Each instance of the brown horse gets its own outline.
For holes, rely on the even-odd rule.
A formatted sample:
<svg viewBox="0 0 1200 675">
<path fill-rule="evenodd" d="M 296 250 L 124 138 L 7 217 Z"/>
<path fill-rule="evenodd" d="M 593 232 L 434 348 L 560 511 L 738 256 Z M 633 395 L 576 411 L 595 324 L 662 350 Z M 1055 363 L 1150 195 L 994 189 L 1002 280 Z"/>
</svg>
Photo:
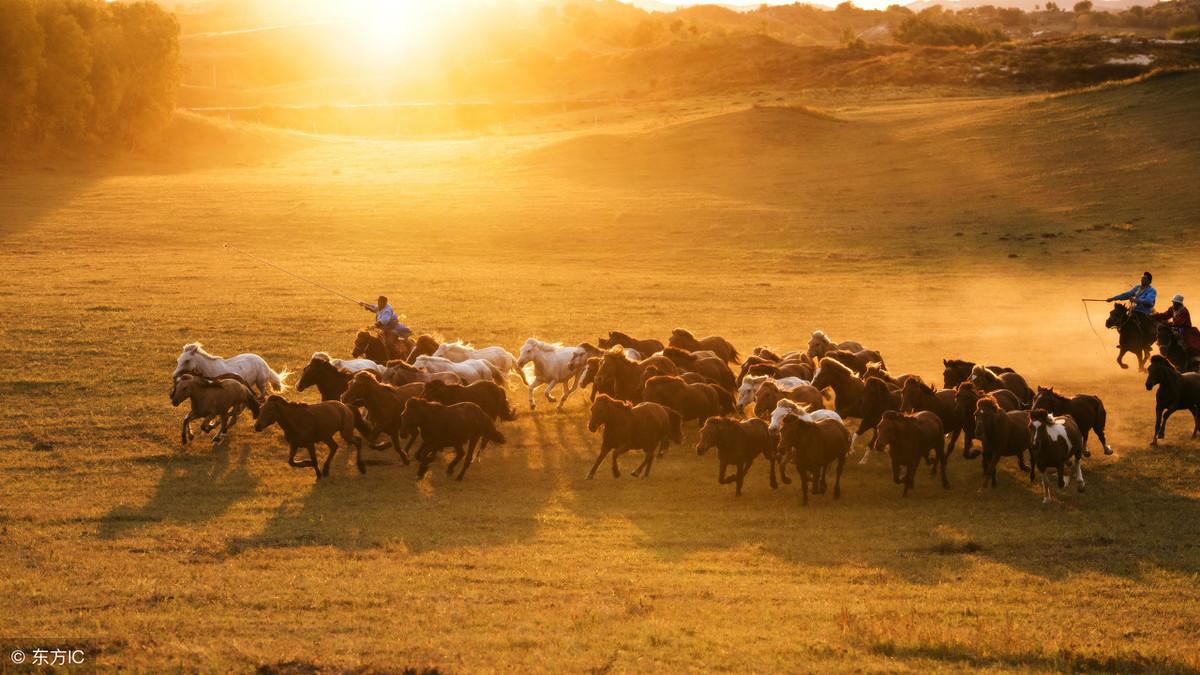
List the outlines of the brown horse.
<svg viewBox="0 0 1200 675">
<path fill-rule="evenodd" d="M 817 330 L 812 333 L 809 343 L 807 352 L 811 357 L 819 359 L 827 355 L 829 352 L 837 350 L 856 352 L 864 349 L 863 345 L 856 341 L 851 341 L 835 342 L 830 338 L 822 330 Z"/>
<path fill-rule="evenodd" d="M 496 428 L 491 419 L 478 405 L 468 402 L 447 405 L 418 398 L 412 398 L 405 404 L 401 424 L 401 432 L 413 439 L 419 431 L 421 438 L 421 444 L 417 452 L 419 462 L 418 479 L 422 479 L 440 450 L 453 447 L 455 454 L 447 469 L 447 474 L 452 474 L 456 466 L 462 466 L 455 480 L 462 481 L 466 471 L 474 461 L 477 445 L 480 452 L 490 442 L 505 444 L 507 439 Z"/>
<path fill-rule="evenodd" d="M 993 391 L 999 389 L 1006 389 L 1014 393 L 1024 408 L 1032 403 L 1033 392 L 1023 377 L 1015 372 L 997 373 L 982 365 L 977 364 L 972 370 L 970 381 L 983 391 Z"/>
<path fill-rule="evenodd" d="M 947 389 L 955 388 L 960 384 L 970 378 L 976 363 L 968 361 L 955 359 L 943 359 L 944 370 L 943 375 L 943 386 Z M 986 368 L 996 374 L 1014 372 L 1011 368 L 990 365 Z"/>
<path fill-rule="evenodd" d="M 975 437 L 979 439 L 983 447 L 982 454 L 982 467 L 985 487 L 989 482 L 994 489 L 997 484 L 996 471 L 1000 458 L 1004 456 L 1016 456 L 1021 471 L 1030 471 L 1025 462 L 1024 454 L 1029 448 L 1031 439 L 1028 428 L 1029 418 L 1029 411 L 1023 410 L 1005 411 L 992 396 L 984 396 L 978 400 L 974 419 L 975 427 Z"/>
<path fill-rule="evenodd" d="M 304 367 L 297 386 L 297 391 L 303 391 L 312 386 L 316 386 L 323 400 L 337 400 L 345 390 L 348 385 L 353 373 L 336 367 L 328 360 L 315 357 Z"/>
<path fill-rule="evenodd" d="M 271 395 L 262 406 L 254 430 L 261 432 L 276 422 L 283 430 L 285 438 L 290 446 L 289 465 L 293 467 L 313 467 L 317 480 L 329 475 L 331 462 L 339 447 L 333 437 L 340 434 L 344 441 L 356 447 L 356 466 L 361 473 L 366 471 L 361 455 L 362 441 L 354 435 L 355 426 L 361 426 L 361 420 L 355 410 L 337 401 L 326 401 L 314 404 L 291 402 L 278 395 Z M 328 446 L 329 453 L 322 468 L 318 466 L 315 445 L 319 442 Z M 310 460 L 296 462 L 295 457 L 299 448 L 307 448 Z"/>
<path fill-rule="evenodd" d="M 836 412 L 844 418 L 849 417 L 860 417 L 865 384 L 847 365 L 831 357 L 825 357 L 820 360 L 818 368 L 811 384 L 820 391 L 828 387 L 832 389 L 836 396 Z"/>
<path fill-rule="evenodd" d="M 956 407 L 955 390 L 947 389 L 935 390 L 919 378 L 915 377 L 906 382 L 902 390 L 901 412 L 931 411 L 937 414 L 942 421 L 944 432 L 950 435 L 950 440 L 946 451 L 948 455 L 953 452 L 964 423 Z"/>
<path fill-rule="evenodd" d="M 959 417 L 963 420 L 962 431 L 964 440 L 963 453 L 964 458 L 971 458 L 971 448 L 975 439 L 974 426 L 970 421 L 974 416 L 979 398 L 985 395 L 992 395 L 1005 411 L 1018 410 L 1022 408 L 1021 404 L 1014 393 L 1006 389 L 997 389 L 990 392 L 983 392 L 970 381 L 963 381 L 955 390 L 955 403 Z"/>
<path fill-rule="evenodd" d="M 875 377 L 882 380 L 890 386 L 897 388 L 902 388 L 906 381 L 915 376 L 908 374 L 894 375 L 887 371 L 880 363 L 870 363 L 860 377 L 865 383 L 870 377 Z"/>
<path fill-rule="evenodd" d="M 248 408 L 254 417 L 258 418 L 260 406 L 258 400 L 242 378 L 235 376 L 227 378 L 210 378 L 185 372 L 175 379 L 171 395 L 172 406 L 178 407 L 184 400 L 190 400 L 191 409 L 182 421 L 181 444 L 186 447 L 194 437 L 189 424 L 195 419 L 203 419 L 202 432 L 212 429 L 212 420 L 219 419 L 220 431 L 212 438 L 212 445 L 218 445 L 226 438 L 229 428 L 235 424 L 243 409 Z"/>
<path fill-rule="evenodd" d="M 777 489 L 775 439 L 764 421 L 755 419 L 741 421 L 728 417 L 711 417 L 704 422 L 696 448 L 698 455 L 704 455 L 710 447 L 717 447 L 720 465 L 718 479 L 720 485 L 736 482 L 735 495 L 740 497 L 745 476 L 754 461 L 760 454 L 770 462 L 770 484 L 773 489 Z M 734 466 L 735 474 L 727 478 L 726 474 L 729 466 Z"/>
<path fill-rule="evenodd" d="M 806 380 L 812 380 L 815 370 L 812 364 L 801 360 L 789 360 L 776 363 L 764 361 L 752 356 L 743 363 L 735 382 L 736 387 L 741 387 L 746 377 L 753 375 L 766 375 L 778 379 L 789 377 L 796 377 Z"/>
<path fill-rule="evenodd" d="M 899 411 L 901 404 L 901 394 L 900 389 L 893 386 L 882 379 L 873 376 L 867 378 L 860 401 L 860 424 L 853 437 L 856 438 L 870 430 L 874 431 L 872 439 L 868 444 L 859 463 L 864 465 L 867 461 L 870 452 L 877 447 L 879 433 L 878 426 L 884 414 L 889 411 Z"/>
<path fill-rule="evenodd" d="M 782 389 L 773 381 L 767 381 L 760 386 L 754 397 L 755 416 L 764 420 L 769 419 L 781 399 L 788 399 L 806 405 L 809 410 L 832 409 L 836 408 L 836 397 L 831 390 L 820 390 L 810 385 L 801 385 L 791 389 Z"/>
<path fill-rule="evenodd" d="M 382 382 L 395 386 L 401 386 L 415 382 L 424 383 L 435 381 L 440 381 L 447 384 L 458 384 L 462 381 L 455 373 L 447 372 L 429 373 L 401 360 L 394 360 L 387 362 L 385 371 L 381 379 Z"/>
<path fill-rule="evenodd" d="M 1084 456 L 1091 456 L 1086 447 L 1090 432 L 1094 431 L 1102 446 L 1106 455 L 1112 455 L 1113 451 L 1106 441 L 1105 430 L 1107 415 L 1104 405 L 1098 396 L 1081 394 L 1068 398 L 1055 392 L 1052 387 L 1044 388 L 1039 386 L 1032 402 L 1032 409 L 1044 409 L 1055 415 L 1070 415 L 1080 430 L 1084 445 Z"/>
<path fill-rule="evenodd" d="M 1156 330 L 1153 322 L 1134 315 L 1124 303 L 1115 303 L 1105 323 L 1106 328 L 1117 330 L 1119 335 L 1117 363 L 1123 370 L 1129 367 L 1122 361 L 1126 353 L 1132 352 L 1138 360 L 1139 371 L 1146 371 L 1146 360 L 1151 356 L 1151 349 L 1157 338 Z"/>
<path fill-rule="evenodd" d="M 363 406 L 366 410 L 369 429 L 364 435 L 371 444 L 380 433 L 385 434 L 390 438 L 393 448 L 399 455 L 406 466 L 409 462 L 408 448 L 402 448 L 400 444 L 403 411 L 407 402 L 423 393 L 426 385 L 422 383 L 412 383 L 398 387 L 379 382 L 372 371 L 360 371 L 355 374 L 346 390 L 340 397 L 341 402 L 354 407 Z M 380 449 L 387 446 L 380 444 L 372 444 L 373 449 Z M 410 438 L 409 448 L 416 438 Z"/>
<path fill-rule="evenodd" d="M 733 413 L 734 401 L 732 394 L 713 384 L 705 383 L 695 384 L 687 382 L 678 376 L 658 375 L 649 378 L 645 383 L 642 394 L 642 400 L 660 404 L 675 411 L 681 415 L 683 421 L 699 420 L 702 425 L 708 418 L 720 415 Z"/>
<path fill-rule="evenodd" d="M 691 352 L 674 347 L 668 347 L 663 350 L 663 355 L 673 362 L 682 372 L 694 372 L 704 376 L 715 384 L 727 390 L 732 391 L 736 389 L 735 379 L 734 375 L 728 366 L 720 357 L 699 357 Z"/>
<path fill-rule="evenodd" d="M 857 375 L 862 376 L 871 364 L 877 364 L 882 368 L 887 369 L 879 352 L 871 350 L 861 350 L 853 352 L 844 350 L 834 350 L 826 353 L 824 358 L 833 359 L 847 366 Z"/>
<path fill-rule="evenodd" d="M 827 489 L 826 473 L 830 465 L 836 462 L 836 472 L 833 499 L 840 499 L 840 478 L 843 471 L 850 443 L 850 433 L 843 424 L 834 420 L 807 421 L 790 414 L 781 423 L 779 450 L 781 474 L 785 482 L 790 482 L 786 477 L 785 462 L 789 459 L 794 462 L 802 483 L 802 504 L 808 504 L 809 482 L 813 484 L 812 494 L 823 494 Z"/>
<path fill-rule="evenodd" d="M 1031 438 L 1031 456 L 1030 477 L 1033 481 L 1035 468 L 1040 472 L 1044 495 L 1043 504 L 1053 501 L 1048 474 L 1048 469 L 1054 469 L 1057 474 L 1057 484 L 1060 489 L 1064 488 L 1071 482 L 1066 467 L 1070 460 L 1074 458 L 1074 470 L 1078 483 L 1078 491 L 1082 493 L 1086 489 L 1081 467 L 1084 442 L 1079 428 L 1070 416 L 1055 417 L 1043 409 L 1035 409 L 1030 412 L 1029 427 Z"/>
<path fill-rule="evenodd" d="M 905 497 L 913 487 L 914 476 L 921 457 L 933 466 L 934 471 L 939 471 L 943 488 L 949 489 L 950 485 L 946 473 L 946 461 L 945 440 L 941 420 L 935 413 L 927 411 L 906 414 L 895 411 L 885 412 L 878 427 L 877 451 L 890 446 L 894 483 L 905 485 L 901 496 Z M 905 474 L 901 479 L 900 470 L 903 466 Z"/>
<path fill-rule="evenodd" d="M 516 412 L 508 402 L 505 388 L 490 381 L 479 381 L 469 385 L 449 384 L 437 380 L 426 383 L 422 397 L 428 400 L 448 405 L 465 402 L 475 403 L 494 421 L 498 419 L 506 421 L 516 420 Z"/>
<path fill-rule="evenodd" d="M 1196 372 L 1200 367 L 1200 356 L 1196 356 L 1189 350 L 1185 340 L 1181 337 L 1171 325 L 1164 323 L 1159 323 L 1157 329 L 1157 335 L 1156 340 L 1160 354 L 1167 358 L 1180 372 Z"/>
<path fill-rule="evenodd" d="M 615 399 L 605 394 L 599 394 L 592 404 L 588 425 L 588 431 L 595 433 L 600 427 L 604 427 L 599 455 L 586 477 L 590 481 L 607 455 L 612 452 L 612 473 L 614 478 L 620 478 L 618 462 L 619 456 L 630 450 L 643 450 L 646 459 L 631 475 L 648 477 L 656 452 L 663 454 L 670 442 L 682 443 L 682 419 L 678 413 L 657 403 L 646 402 L 634 406 L 628 402 Z"/>
<path fill-rule="evenodd" d="M 603 337 L 598 340 L 599 348 L 607 350 L 617 347 L 627 348 L 635 350 L 644 358 L 662 351 L 665 347 L 661 341 L 653 339 L 646 339 L 640 340 L 618 331 L 610 331 L 607 337 Z"/>
<path fill-rule="evenodd" d="M 594 394 L 606 394 L 614 398 L 631 402 L 640 402 L 643 383 L 645 379 L 645 370 L 651 366 L 656 366 L 661 374 L 678 375 L 678 369 L 671 360 L 661 355 L 647 358 L 640 361 L 632 361 L 626 357 L 621 348 L 614 348 L 603 355 L 593 383 Z"/>
<path fill-rule="evenodd" d="M 376 331 L 369 329 L 364 329 L 357 332 L 352 351 L 352 358 L 366 358 L 379 363 L 385 363 L 390 360 L 408 358 L 412 351 L 415 342 L 410 338 L 398 338 L 390 351 L 381 335 Z"/>
<path fill-rule="evenodd" d="M 1151 445 L 1157 445 L 1159 439 L 1164 438 L 1167 419 L 1175 412 L 1181 410 L 1190 410 L 1194 420 L 1193 438 L 1200 434 L 1200 373 L 1181 373 L 1162 355 L 1154 355 L 1151 359 L 1145 386 L 1147 391 L 1153 390 L 1157 385 L 1154 435 Z"/>
<path fill-rule="evenodd" d="M 741 360 L 737 350 L 728 340 L 718 336 L 709 336 L 698 339 L 688 330 L 681 328 L 677 328 L 672 331 L 668 341 L 669 346 L 693 352 L 707 350 L 714 352 L 719 358 L 728 363 L 737 363 Z"/>
</svg>

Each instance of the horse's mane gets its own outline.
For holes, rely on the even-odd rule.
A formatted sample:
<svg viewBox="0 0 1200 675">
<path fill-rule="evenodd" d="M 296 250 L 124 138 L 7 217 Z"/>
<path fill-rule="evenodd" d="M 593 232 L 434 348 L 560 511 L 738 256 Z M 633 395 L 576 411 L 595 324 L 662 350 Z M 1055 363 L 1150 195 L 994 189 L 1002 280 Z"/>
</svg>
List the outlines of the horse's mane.
<svg viewBox="0 0 1200 675">
<path fill-rule="evenodd" d="M 996 372 L 991 370 L 982 364 L 977 364 L 973 366 L 971 371 L 972 375 L 980 375 L 985 374 L 989 375 L 994 378 L 998 378 L 998 374 Z"/>
<path fill-rule="evenodd" d="M 976 394 L 980 393 L 974 383 L 968 380 L 959 384 L 955 389 L 956 397 L 961 395 L 967 392 L 971 392 Z"/>
<path fill-rule="evenodd" d="M 420 372 L 418 368 L 411 364 L 402 360 L 392 360 L 387 363 L 387 368 L 399 368 L 399 369 L 411 372 Z"/>
<path fill-rule="evenodd" d="M 609 331 L 609 339 L 620 339 L 627 340 L 633 342 L 637 341 L 630 335 L 620 331 Z"/>
<path fill-rule="evenodd" d="M 330 355 L 327 352 L 319 351 L 313 354 L 311 358 L 312 361 L 322 361 L 327 363 L 331 363 L 332 359 Z"/>
<path fill-rule="evenodd" d="M 808 405 L 797 402 L 793 400 L 784 398 L 779 400 L 777 403 L 777 408 L 782 407 L 787 408 L 801 414 L 808 414 L 810 410 Z"/>
<path fill-rule="evenodd" d="M 874 388 L 885 392 L 889 390 L 887 381 L 877 376 L 872 375 L 866 378 L 864 382 L 866 388 L 870 389 Z"/>
<path fill-rule="evenodd" d="M 828 368 L 839 371 L 846 375 L 856 377 L 851 369 L 843 363 L 829 356 L 827 356 L 822 358 L 819 364 L 821 368 Z M 847 352 L 840 352 L 843 353 L 849 353 Z"/>
<path fill-rule="evenodd" d="M 527 339 L 526 344 L 532 343 L 536 348 L 543 350 L 561 349 L 563 346 L 561 342 L 549 342 L 541 340 L 535 337 L 531 337 Z"/>
<path fill-rule="evenodd" d="M 379 383 L 379 379 L 374 371 L 370 369 L 366 369 L 355 372 L 352 378 L 357 381 L 362 380 L 370 380 L 376 383 Z"/>
<path fill-rule="evenodd" d="M 672 330 L 672 335 L 675 335 L 693 340 L 695 340 L 695 335 L 686 329 L 682 328 L 676 328 Z"/>
<path fill-rule="evenodd" d="M 911 385 L 913 387 L 924 391 L 930 394 L 934 394 L 935 392 L 932 386 L 926 383 L 923 379 L 918 376 L 914 376 L 905 383 L 905 388 L 907 388 Z"/>
<path fill-rule="evenodd" d="M 1150 363 L 1152 365 L 1158 364 L 1159 365 L 1166 366 L 1173 370 L 1176 370 L 1175 366 L 1164 356 L 1160 354 L 1155 354 L 1151 356 Z"/>
<path fill-rule="evenodd" d="M 985 394 L 978 399 L 976 403 L 976 411 L 989 412 L 989 413 L 998 412 L 1001 410 L 1000 406 L 996 398 L 989 394 Z"/>
<path fill-rule="evenodd" d="M 611 397 L 607 394 L 602 393 L 596 396 L 593 406 L 598 403 L 602 403 L 631 411 L 634 407 L 632 403 Z"/>
<path fill-rule="evenodd" d="M 691 352 L 687 350 L 670 346 L 666 346 L 663 350 L 663 355 L 669 357 L 673 355 L 685 360 L 690 363 L 696 361 L 695 355 Z"/>
<path fill-rule="evenodd" d="M 464 342 L 460 339 L 452 342 L 446 342 L 441 344 L 442 347 L 459 348 L 471 350 L 476 350 L 471 343 Z"/>
<path fill-rule="evenodd" d="M 828 344 L 832 343 L 832 341 L 823 330 L 818 329 L 813 331 L 811 338 L 813 340 Z"/>
<path fill-rule="evenodd" d="M 190 342 L 192 343 L 185 344 L 183 348 L 183 352 L 186 353 L 190 352 L 202 356 L 210 358 L 219 358 L 214 355 L 209 353 L 204 350 L 202 344 L 199 342 Z"/>
</svg>

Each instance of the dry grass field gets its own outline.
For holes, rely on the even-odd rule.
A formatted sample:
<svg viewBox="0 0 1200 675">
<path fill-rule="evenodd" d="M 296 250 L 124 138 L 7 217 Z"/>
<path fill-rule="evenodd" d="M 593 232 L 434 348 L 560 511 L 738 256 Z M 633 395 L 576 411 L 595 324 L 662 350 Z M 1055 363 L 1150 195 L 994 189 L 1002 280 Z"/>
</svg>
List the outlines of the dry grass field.
<svg viewBox="0 0 1200 675">
<path fill-rule="evenodd" d="M 141 669 L 388 672 L 408 667 L 458 671 L 1200 671 L 1200 447 L 1184 414 L 1173 419 L 1165 445 L 1149 449 L 1154 401 L 1136 370 L 1119 371 L 1100 305 L 1091 310 L 1104 345 L 1089 330 L 1079 298 L 1113 295 L 1152 268 L 1160 295 L 1200 296 L 1195 270 L 1200 75 L 1191 73 L 1058 96 L 874 102 L 850 96 L 824 101 L 703 100 L 665 117 L 632 105 L 566 132 L 532 128 L 502 136 L 372 140 L 294 134 L 182 115 L 157 155 L 82 168 L 69 160 L 0 164 L 0 590 L 6 634 L 87 639 L 105 666 Z M 417 330 L 515 349 L 530 335 L 577 344 L 613 329 L 663 338 L 676 326 L 727 337 L 740 347 L 801 348 L 814 328 L 881 349 L 891 369 L 940 379 L 942 357 L 1010 364 L 1033 382 L 1104 397 L 1115 455 L 1086 461 L 1087 493 L 1066 492 L 1050 506 L 1007 459 L 997 489 L 982 489 L 978 460 L 951 459 L 949 492 L 921 472 L 914 494 L 903 500 L 883 460 L 847 465 L 841 501 L 818 496 L 801 508 L 797 484 L 770 491 L 764 464 L 752 468 L 743 498 L 716 483 L 716 457 L 696 457 L 694 423 L 648 479 L 583 479 L 597 448 L 580 396 L 562 413 L 519 405 L 507 439 L 456 484 L 437 470 L 419 482 L 387 452 L 373 452 L 365 477 L 341 453 L 327 482 L 290 468 L 278 429 L 255 435 L 244 419 L 225 446 L 178 448 L 180 411 L 169 406 L 170 373 L 182 344 L 197 339 L 218 355 L 257 351 L 276 367 L 300 368 L 317 349 L 343 356 L 368 313 L 222 248 L 228 242 L 362 299 L 386 292 Z"/>
</svg>

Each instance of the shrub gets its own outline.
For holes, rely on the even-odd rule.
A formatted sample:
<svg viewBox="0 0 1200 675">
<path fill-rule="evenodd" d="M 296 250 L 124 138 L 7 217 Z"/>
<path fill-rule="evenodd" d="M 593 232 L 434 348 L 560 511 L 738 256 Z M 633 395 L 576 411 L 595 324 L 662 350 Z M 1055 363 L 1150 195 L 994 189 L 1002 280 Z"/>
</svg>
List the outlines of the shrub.
<svg viewBox="0 0 1200 675">
<path fill-rule="evenodd" d="M 1191 25 L 1176 27 L 1169 32 L 1168 37 L 1174 40 L 1200 40 L 1200 23 Z"/>
<path fill-rule="evenodd" d="M 895 38 L 899 43 L 935 46 L 981 46 L 995 42 L 1003 41 L 1005 37 L 1001 31 L 979 27 L 940 13 L 923 13 L 904 19 L 895 30 Z"/>
</svg>

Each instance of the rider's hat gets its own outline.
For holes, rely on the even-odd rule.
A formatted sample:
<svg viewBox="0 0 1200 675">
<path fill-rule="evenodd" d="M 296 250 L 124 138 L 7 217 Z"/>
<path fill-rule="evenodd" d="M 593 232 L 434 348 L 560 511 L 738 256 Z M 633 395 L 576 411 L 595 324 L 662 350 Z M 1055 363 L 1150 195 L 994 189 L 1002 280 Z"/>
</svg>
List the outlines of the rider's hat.
<svg viewBox="0 0 1200 675">
<path fill-rule="evenodd" d="M 1184 301 L 1184 296 L 1181 294 L 1176 294 L 1172 300 L 1173 303 L 1177 303 L 1182 304 Z"/>
</svg>

